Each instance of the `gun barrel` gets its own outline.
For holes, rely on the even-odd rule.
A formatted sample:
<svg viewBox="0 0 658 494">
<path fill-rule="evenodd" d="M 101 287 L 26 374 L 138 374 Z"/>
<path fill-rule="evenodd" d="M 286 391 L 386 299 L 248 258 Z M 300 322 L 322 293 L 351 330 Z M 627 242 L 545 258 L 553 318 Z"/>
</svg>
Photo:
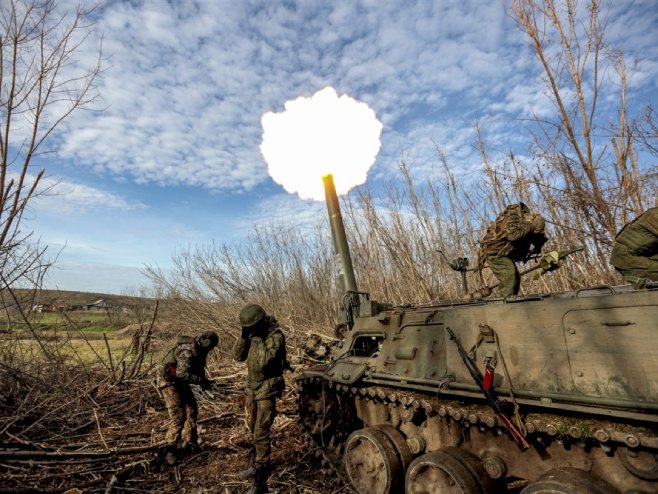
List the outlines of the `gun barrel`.
<svg viewBox="0 0 658 494">
<path fill-rule="evenodd" d="M 323 182 L 327 207 L 331 229 L 334 253 L 336 255 L 339 273 L 339 281 L 343 291 L 343 295 L 347 292 L 354 292 L 358 291 L 351 257 L 337 195 L 332 175 L 329 174 L 323 177 Z"/>
<path fill-rule="evenodd" d="M 489 394 L 487 390 L 483 388 L 483 380 L 482 375 L 457 338 L 454 332 L 450 327 L 446 327 L 447 332 L 456 345 L 459 354 L 467 369 L 472 377 L 485 394 L 485 395 Z"/>
</svg>

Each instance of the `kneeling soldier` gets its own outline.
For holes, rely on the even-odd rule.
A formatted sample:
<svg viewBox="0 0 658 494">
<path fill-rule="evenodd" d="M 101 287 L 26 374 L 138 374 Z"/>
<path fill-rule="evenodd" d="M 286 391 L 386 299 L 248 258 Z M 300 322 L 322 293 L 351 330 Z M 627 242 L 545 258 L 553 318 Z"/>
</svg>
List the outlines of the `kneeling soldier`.
<svg viewBox="0 0 658 494">
<path fill-rule="evenodd" d="M 534 254 L 540 254 L 541 250 L 547 239 L 544 232 L 545 226 L 545 219 L 537 214 L 531 212 L 524 203 L 518 203 L 507 207 L 488 228 L 480 244 L 478 265 L 480 270 L 486 263 L 500 283 L 498 287 L 501 296 L 505 297 L 518 294 L 520 289 L 520 275 L 515 262 L 524 262 Z"/>
</svg>

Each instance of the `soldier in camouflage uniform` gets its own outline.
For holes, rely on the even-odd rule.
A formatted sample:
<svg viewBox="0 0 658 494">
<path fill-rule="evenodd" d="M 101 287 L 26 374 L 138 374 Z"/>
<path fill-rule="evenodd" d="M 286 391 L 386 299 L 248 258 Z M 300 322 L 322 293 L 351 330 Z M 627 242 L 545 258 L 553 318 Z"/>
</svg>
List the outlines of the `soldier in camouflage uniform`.
<svg viewBox="0 0 658 494">
<path fill-rule="evenodd" d="M 240 319 L 242 330 L 241 337 L 237 340 L 233 348 L 234 357 L 238 361 L 247 361 L 248 375 L 246 389 L 247 401 L 246 405 L 248 424 L 253 437 L 254 456 L 252 465 L 238 475 L 244 480 L 254 479 L 249 494 L 267 493 L 267 481 L 270 471 L 270 429 L 276 413 L 275 402 L 276 397 L 281 397 L 284 389 L 283 372 L 288 366 L 284 336 L 275 318 L 267 315 L 261 306 L 249 303 L 241 310 Z"/>
<path fill-rule="evenodd" d="M 611 255 L 610 262 L 626 281 L 637 283 L 645 280 L 658 281 L 658 206 L 648 210 L 638 217 L 624 226 L 616 236 Z"/>
<path fill-rule="evenodd" d="M 212 382 L 204 376 L 207 356 L 210 351 L 217 346 L 219 339 L 217 334 L 213 332 L 208 332 L 196 337 L 180 336 L 176 344 L 163 358 L 163 362 L 160 386 L 170 419 L 170 423 L 165 439 L 169 446 L 166 459 L 169 464 L 175 464 L 177 450 L 184 449 L 189 446 L 194 446 L 198 444 L 197 423 L 198 409 L 191 385 L 198 385 L 203 389 L 210 389 Z"/>
<path fill-rule="evenodd" d="M 544 233 L 545 221 L 540 215 L 531 212 L 525 204 L 521 203 L 508 206 L 488 228 L 480 246 L 478 264 L 481 269 L 486 263 L 499 281 L 499 294 L 504 297 L 518 294 L 520 287 L 520 276 L 515 262 L 520 261 L 524 262 L 533 254 L 538 254 L 547 239 Z"/>
</svg>

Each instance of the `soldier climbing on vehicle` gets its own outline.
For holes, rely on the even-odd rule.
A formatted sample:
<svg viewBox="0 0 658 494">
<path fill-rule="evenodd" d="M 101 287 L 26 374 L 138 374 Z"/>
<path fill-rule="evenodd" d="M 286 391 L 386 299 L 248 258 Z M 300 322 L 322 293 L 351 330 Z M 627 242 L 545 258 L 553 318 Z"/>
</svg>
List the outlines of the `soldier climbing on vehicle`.
<svg viewBox="0 0 658 494">
<path fill-rule="evenodd" d="M 658 281 L 658 206 L 649 209 L 623 227 L 617 235 L 611 253 L 610 262 L 626 281 L 639 285 L 644 284 L 648 281 Z"/>
<path fill-rule="evenodd" d="M 290 367 L 286 356 L 285 338 L 276 319 L 268 315 L 261 306 L 254 304 L 247 304 L 240 313 L 241 334 L 233 348 L 233 355 L 237 361 L 246 361 L 248 370 L 246 389 L 246 407 L 248 425 L 253 438 L 253 457 L 251 465 L 245 470 L 239 473 L 239 477 L 244 480 L 254 480 L 248 494 L 259 494 L 268 492 L 267 482 L 270 472 L 270 456 L 271 452 L 270 431 L 276 412 L 276 398 L 282 396 L 284 388 L 283 371 Z"/>
<path fill-rule="evenodd" d="M 525 262 L 532 256 L 540 253 L 543 246 L 547 240 L 545 233 L 545 220 L 541 215 L 534 213 L 523 203 L 519 203 L 508 206 L 488 228 L 486 233 L 481 241 L 478 256 L 478 267 L 480 271 L 486 264 L 492 271 L 494 275 L 499 281 L 498 288 L 501 296 L 505 297 L 518 294 L 520 289 L 520 275 L 515 262 Z"/>
<path fill-rule="evenodd" d="M 196 337 L 180 336 L 175 345 L 163 358 L 162 372 L 160 382 L 160 386 L 170 419 L 170 424 L 165 439 L 168 445 L 167 452 L 165 458 L 168 464 L 175 464 L 180 453 L 192 447 L 198 446 L 197 418 L 198 414 L 198 406 L 191 387 L 192 383 L 206 390 L 211 388 L 212 382 L 204 375 L 208 353 L 218 345 L 219 337 L 215 332 L 206 332 Z"/>
</svg>

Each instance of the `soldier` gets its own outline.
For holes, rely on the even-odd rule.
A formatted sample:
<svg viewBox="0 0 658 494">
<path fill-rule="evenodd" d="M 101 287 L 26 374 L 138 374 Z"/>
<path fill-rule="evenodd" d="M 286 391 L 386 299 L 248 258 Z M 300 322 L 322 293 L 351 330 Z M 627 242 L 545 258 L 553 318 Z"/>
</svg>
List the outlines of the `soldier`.
<svg viewBox="0 0 658 494">
<path fill-rule="evenodd" d="M 198 411 L 197 403 L 190 385 L 195 384 L 206 390 L 212 386 L 212 382 L 204 376 L 207 356 L 210 351 L 218 345 L 219 337 L 215 332 L 206 332 L 197 337 L 179 336 L 175 346 L 164 356 L 161 379 L 161 389 L 170 419 L 170 424 L 165 439 L 169 446 L 165 459 L 170 464 L 175 464 L 177 459 L 177 451 L 198 445 L 197 421 Z"/>
<path fill-rule="evenodd" d="M 488 228 L 487 232 L 481 241 L 478 264 L 481 269 L 486 263 L 499 281 L 499 293 L 504 297 L 518 294 L 520 287 L 520 276 L 515 262 L 520 261 L 524 262 L 533 254 L 538 254 L 547 239 L 544 233 L 545 221 L 539 214 L 532 213 L 524 203 L 520 203 L 508 206 Z"/>
<path fill-rule="evenodd" d="M 270 430 L 276 413 L 275 398 L 281 397 L 284 389 L 283 372 L 288 366 L 284 336 L 275 318 L 267 315 L 261 306 L 254 304 L 248 304 L 240 311 L 241 336 L 236 342 L 233 348 L 234 357 L 238 361 L 247 361 L 248 375 L 246 389 L 246 407 L 248 424 L 253 437 L 254 456 L 251 466 L 238 475 L 244 480 L 253 479 L 253 484 L 248 494 L 268 493 L 267 481 L 270 471 L 270 455 L 271 451 Z"/>
<path fill-rule="evenodd" d="M 648 210 L 623 227 L 616 237 L 611 254 L 610 262 L 626 281 L 634 283 L 641 283 L 647 280 L 658 281 L 658 206 Z"/>
</svg>

